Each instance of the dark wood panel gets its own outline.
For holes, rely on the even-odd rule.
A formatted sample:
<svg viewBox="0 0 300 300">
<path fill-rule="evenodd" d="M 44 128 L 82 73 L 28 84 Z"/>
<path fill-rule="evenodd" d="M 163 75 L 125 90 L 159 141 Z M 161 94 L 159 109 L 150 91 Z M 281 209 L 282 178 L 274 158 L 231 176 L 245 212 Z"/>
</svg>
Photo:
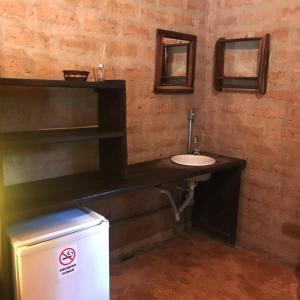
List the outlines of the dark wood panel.
<svg viewBox="0 0 300 300">
<path fill-rule="evenodd" d="M 147 188 L 147 189 L 131 192 L 103 199 L 100 201 L 94 201 L 87 203 L 87 207 L 94 211 L 95 211 L 109 219 L 110 223 L 117 223 L 127 219 L 134 218 L 147 212 L 154 211 L 158 210 L 166 206 L 170 207 L 169 199 L 164 195 L 161 194 L 159 188 Z M 168 186 L 168 189 L 171 191 L 176 203 L 180 203 L 182 201 L 182 197 L 183 191 L 176 188 L 174 184 Z"/>
<path fill-rule="evenodd" d="M 100 141 L 99 146 L 99 169 L 102 175 L 108 177 L 113 177 L 125 175 L 127 156 L 125 160 L 123 151 L 125 142 L 124 138 L 116 138 L 114 139 L 107 140 L 104 142 Z"/>
<path fill-rule="evenodd" d="M 49 207 L 63 204 L 64 203 L 75 204 L 81 201 L 88 201 L 114 195 L 121 193 L 172 182 L 207 173 L 213 173 L 237 167 L 244 167 L 246 163 L 244 160 L 230 158 L 219 155 L 204 153 L 215 158 L 216 162 L 214 165 L 201 167 L 191 167 L 178 165 L 171 162 L 169 158 L 141 163 L 129 166 L 126 171 L 126 176 L 110 177 L 104 176 L 97 172 L 74 175 L 9 186 L 5 187 L 5 210 L 7 215 L 30 211 L 44 207 Z"/>
<path fill-rule="evenodd" d="M 78 88 L 101 89 L 124 89 L 125 85 L 125 80 L 107 80 L 99 82 L 81 81 L 77 81 L 55 80 L 51 80 L 29 79 L 7 78 L 0 78 L 0 85 L 5 86 L 12 86 L 35 87 L 51 87 L 74 88 Z"/>
<path fill-rule="evenodd" d="M 209 181 L 199 183 L 196 189 L 195 198 L 195 202 L 192 215 L 192 224 L 203 229 L 210 233 L 219 237 L 233 245 L 235 245 L 239 202 L 239 198 L 241 175 L 242 170 L 240 167 L 214 173 Z"/>
<path fill-rule="evenodd" d="M 127 163 L 127 147 L 126 124 L 126 96 L 125 91 L 120 91 L 116 90 L 112 92 L 104 91 L 98 92 L 98 126 L 107 131 L 123 131 L 124 133 L 122 138 L 111 140 L 107 140 L 104 142 L 100 141 L 99 146 L 99 171 L 109 177 L 125 175 Z"/>
<path fill-rule="evenodd" d="M 123 131 L 115 131 L 105 132 L 97 126 L 92 127 L 71 128 L 59 129 L 52 129 L 32 131 L 10 132 L 4 133 L 0 133 L 0 144 L 1 150 L 6 152 L 14 150 L 16 148 L 32 145 L 43 144 L 72 142 L 89 140 L 100 139 L 105 139 L 121 137 L 125 135 Z"/>
<path fill-rule="evenodd" d="M 125 91 L 119 91 L 117 90 L 112 92 L 106 91 L 99 91 L 98 96 L 98 115 L 99 127 L 106 131 L 113 131 L 117 130 L 124 131 L 126 130 L 126 108 Z"/>
<path fill-rule="evenodd" d="M 120 248 L 124 246 L 144 239 L 164 231 L 177 227 L 181 225 L 183 221 L 178 224 L 175 220 L 174 215 L 170 206 L 166 206 L 154 211 L 146 213 L 135 218 L 131 218 L 118 223 L 112 224 L 110 228 L 110 250 L 114 250 Z"/>
<path fill-rule="evenodd" d="M 224 72 L 224 67 L 225 47 L 225 39 L 223 38 L 219 38 L 221 39 L 218 39 L 215 45 L 214 62 L 215 60 L 214 67 L 214 88 L 218 91 L 222 91 L 222 83 Z"/>
</svg>

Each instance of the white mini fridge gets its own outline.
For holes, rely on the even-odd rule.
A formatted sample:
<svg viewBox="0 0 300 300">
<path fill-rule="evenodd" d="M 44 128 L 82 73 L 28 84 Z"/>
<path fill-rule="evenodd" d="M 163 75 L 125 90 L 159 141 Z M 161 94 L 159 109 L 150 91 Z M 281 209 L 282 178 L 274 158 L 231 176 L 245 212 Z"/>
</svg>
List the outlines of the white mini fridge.
<svg viewBox="0 0 300 300">
<path fill-rule="evenodd" d="M 74 208 L 46 215 L 17 224 L 8 229 L 8 234 L 11 241 L 14 273 L 15 300 L 109 300 L 109 223 L 104 217 L 87 209 Z"/>
</svg>

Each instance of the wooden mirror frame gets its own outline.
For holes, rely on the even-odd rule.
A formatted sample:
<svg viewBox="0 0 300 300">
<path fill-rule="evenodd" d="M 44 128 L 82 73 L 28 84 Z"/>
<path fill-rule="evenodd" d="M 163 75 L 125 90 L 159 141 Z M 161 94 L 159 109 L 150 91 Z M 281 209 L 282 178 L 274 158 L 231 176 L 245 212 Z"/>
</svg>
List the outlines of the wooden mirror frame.
<svg viewBox="0 0 300 300">
<path fill-rule="evenodd" d="M 156 38 L 156 52 L 155 69 L 155 73 L 154 92 L 158 94 L 160 93 L 165 94 L 172 94 L 193 93 L 194 87 L 195 66 L 196 56 L 196 47 L 197 37 L 194 35 L 165 30 L 161 29 L 157 29 Z M 168 38 L 181 40 L 189 42 L 188 52 L 187 57 L 187 77 L 185 83 L 162 83 L 162 75 L 163 53 L 163 38 Z"/>
<path fill-rule="evenodd" d="M 229 39 L 222 38 L 218 39 L 215 45 L 215 51 L 214 74 L 214 87 L 217 91 L 232 90 L 254 91 L 260 94 L 265 94 L 267 89 L 267 81 L 269 58 L 270 34 L 266 34 L 265 36 L 261 37 L 257 37 Z M 238 42 L 241 43 L 246 42 L 250 42 L 255 41 L 259 42 L 258 52 L 257 71 L 257 76 L 253 77 L 229 77 L 225 76 L 224 72 L 225 56 L 225 50 L 226 44 Z"/>
</svg>

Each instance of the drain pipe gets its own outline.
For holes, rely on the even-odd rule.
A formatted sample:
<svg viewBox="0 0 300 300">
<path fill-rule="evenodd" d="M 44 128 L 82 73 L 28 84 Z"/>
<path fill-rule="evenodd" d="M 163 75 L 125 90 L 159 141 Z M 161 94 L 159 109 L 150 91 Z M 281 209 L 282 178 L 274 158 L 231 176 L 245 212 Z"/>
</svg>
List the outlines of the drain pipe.
<svg viewBox="0 0 300 300">
<path fill-rule="evenodd" d="M 196 187 L 198 184 L 198 182 L 193 181 L 189 181 L 187 182 L 188 186 L 188 193 L 185 200 L 179 208 L 178 211 L 179 215 L 187 206 L 190 206 L 194 204 L 194 191 Z"/>
<path fill-rule="evenodd" d="M 187 182 L 188 186 L 188 193 L 185 198 L 185 200 L 178 209 L 177 207 L 174 198 L 170 191 L 162 188 L 161 187 L 157 187 L 160 191 L 160 193 L 166 195 L 170 202 L 172 207 L 175 218 L 175 219 L 178 223 L 180 220 L 180 214 L 186 207 L 194 204 L 194 191 L 198 183 L 199 182 L 193 181 L 189 181 Z"/>
<path fill-rule="evenodd" d="M 178 223 L 180 220 L 180 216 L 178 211 L 177 208 L 175 201 L 170 191 L 167 190 L 162 188 L 158 188 L 160 189 L 160 193 L 166 195 L 170 202 L 172 207 L 175 218 L 175 219 Z"/>
</svg>

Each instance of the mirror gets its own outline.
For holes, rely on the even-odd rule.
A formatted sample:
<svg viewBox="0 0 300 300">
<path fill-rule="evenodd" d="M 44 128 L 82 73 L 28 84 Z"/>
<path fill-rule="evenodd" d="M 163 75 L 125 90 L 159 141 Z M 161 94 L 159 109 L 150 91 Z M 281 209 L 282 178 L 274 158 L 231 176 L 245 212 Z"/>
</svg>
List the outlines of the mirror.
<svg viewBox="0 0 300 300">
<path fill-rule="evenodd" d="M 244 42 L 240 41 L 228 43 L 225 44 L 224 67 L 224 77 L 256 77 L 258 73 L 258 69 L 259 49 L 260 44 L 258 40 L 253 40 L 251 41 L 246 41 Z"/>
<path fill-rule="evenodd" d="M 196 42 L 196 36 L 182 33 L 158 29 L 157 34 L 155 78 L 154 91 L 156 93 L 192 93 L 193 91 L 195 66 Z"/>
<path fill-rule="evenodd" d="M 267 87 L 267 80 L 269 56 L 270 33 L 262 37 L 243 38 L 229 39 L 221 38 L 216 42 L 215 49 L 214 81 L 214 86 L 217 91 L 233 90 L 237 91 L 240 90 L 260 93 L 265 95 Z"/>
</svg>

